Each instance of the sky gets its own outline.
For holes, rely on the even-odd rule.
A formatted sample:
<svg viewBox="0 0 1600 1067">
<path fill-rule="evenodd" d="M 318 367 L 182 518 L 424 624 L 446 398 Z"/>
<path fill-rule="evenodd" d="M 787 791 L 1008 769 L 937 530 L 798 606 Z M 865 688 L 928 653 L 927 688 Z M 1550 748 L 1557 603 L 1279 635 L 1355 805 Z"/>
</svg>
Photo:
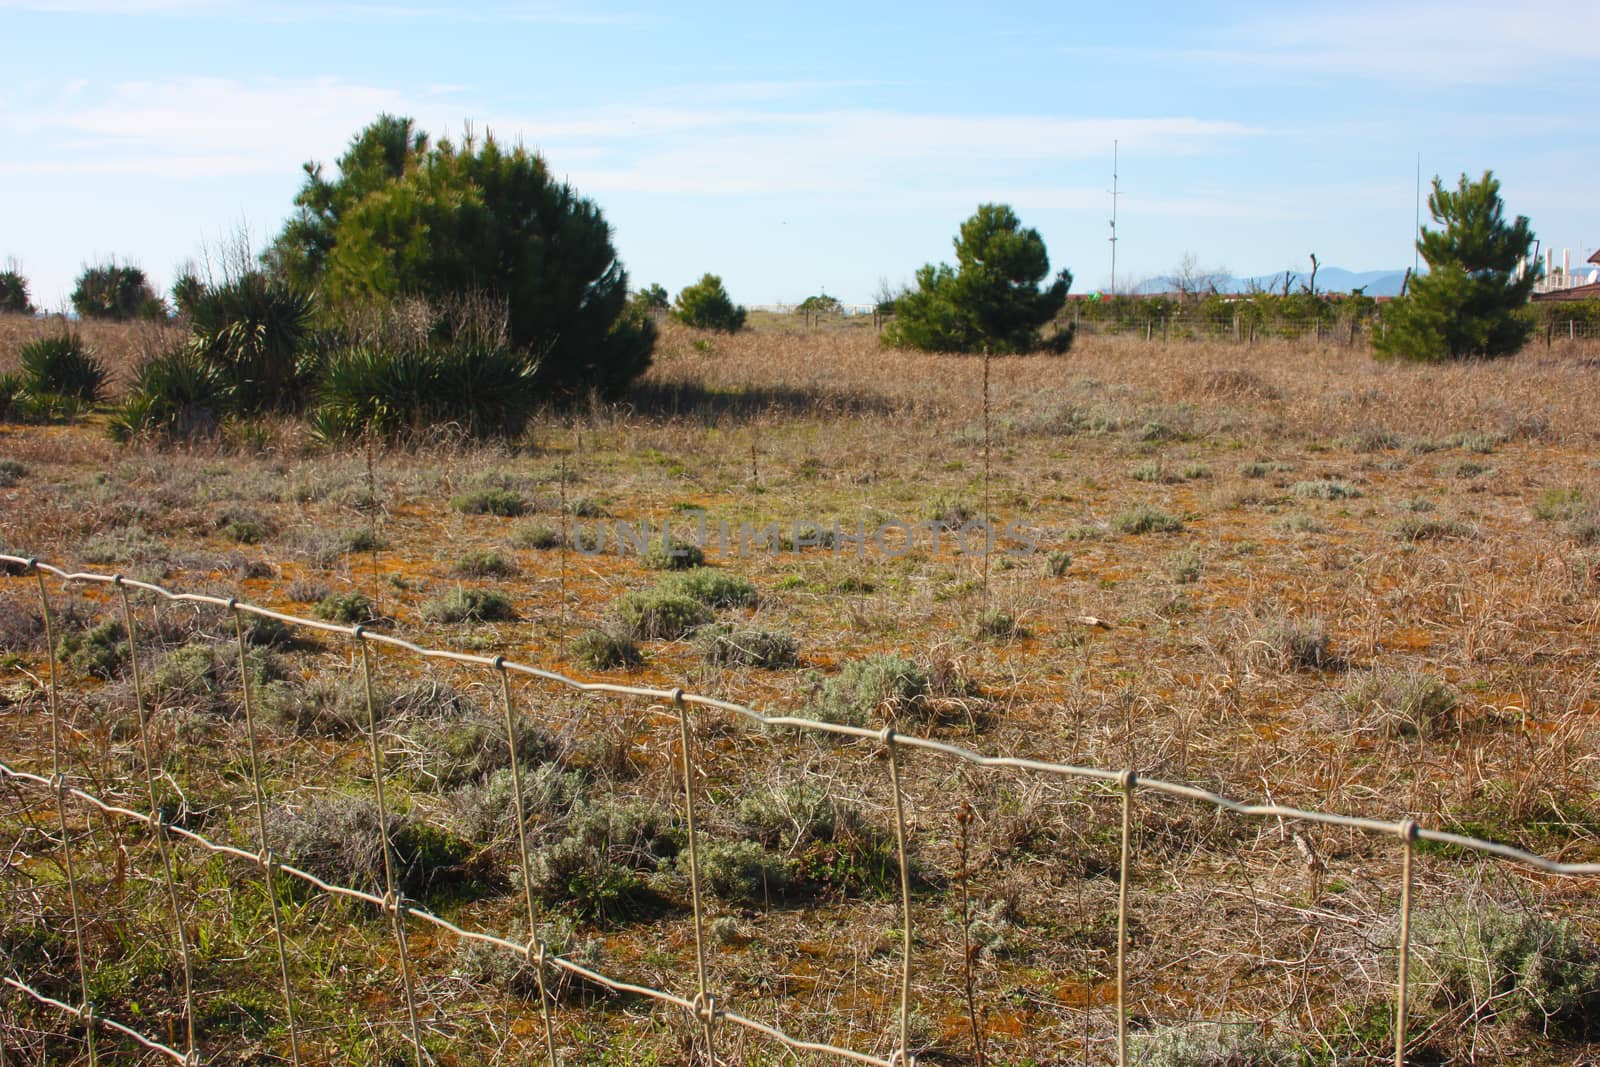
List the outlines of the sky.
<svg viewBox="0 0 1600 1067">
<path fill-rule="evenodd" d="M 553 171 L 601 207 L 634 287 L 657 283 L 674 292 L 711 271 L 739 303 L 792 303 L 821 292 L 854 304 L 909 281 L 922 263 L 954 260 L 953 235 L 982 202 L 1006 203 L 1045 239 L 1054 267 L 1072 270 L 1075 292 L 1110 288 L 1113 144 L 1118 165 L 1116 287 L 1171 273 L 1188 254 L 1204 269 L 1250 275 L 1309 268 L 1309 258 L 1355 271 L 1411 265 L 1419 153 L 1424 182 L 1495 171 L 1509 215 L 1526 214 L 1544 245 L 1585 258 L 1600 241 L 1600 4 L 1443 3 L 1237 4 L 916 3 L 480 2 L 290 0 L 0 0 L 0 264 L 11 259 L 30 281 L 35 304 L 61 310 L 82 267 L 111 260 L 139 265 L 164 290 L 182 265 L 246 241 L 259 250 L 283 227 L 309 160 L 332 166 L 359 129 L 384 112 L 409 116 L 433 136 L 458 139 L 466 128 L 540 151 Z"/>
</svg>

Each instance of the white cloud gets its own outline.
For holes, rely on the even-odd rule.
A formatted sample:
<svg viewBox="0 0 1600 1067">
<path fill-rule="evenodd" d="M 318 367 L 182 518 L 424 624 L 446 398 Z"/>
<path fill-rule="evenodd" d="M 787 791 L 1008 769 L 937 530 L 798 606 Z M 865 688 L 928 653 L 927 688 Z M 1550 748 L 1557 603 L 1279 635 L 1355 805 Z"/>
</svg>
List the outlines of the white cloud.
<svg viewBox="0 0 1600 1067">
<path fill-rule="evenodd" d="M 1045 164 L 1102 156 L 1113 138 L 1147 156 L 1196 154 L 1253 134 L 1240 123 L 1181 117 L 1113 119 L 1041 115 L 936 115 L 864 110 L 787 110 L 749 106 L 715 109 L 661 107 L 617 108 L 544 117 L 493 115 L 474 117 L 473 129 L 536 148 L 587 194 L 621 190 L 671 194 L 880 193 L 896 188 L 907 193 L 985 183 Z M 246 82 L 215 78 L 121 83 L 108 88 L 74 85 L 51 94 L 31 93 L 0 102 L 0 131 L 9 132 L 18 151 L 0 170 L 7 175 L 132 174 L 198 177 L 294 173 L 307 158 L 332 162 L 354 134 L 381 112 L 411 115 L 436 137 L 459 133 L 465 121 L 457 89 L 415 94 L 332 79 Z"/>
<path fill-rule="evenodd" d="M 1192 46 L 1144 53 L 1146 57 L 1196 61 L 1208 66 L 1266 70 L 1289 77 L 1324 78 L 1330 76 L 1359 77 L 1396 85 L 1454 86 L 1528 84 L 1543 80 L 1551 83 L 1590 78 L 1600 32 L 1600 8 L 1592 4 L 1531 3 L 1518 6 L 1469 0 L 1447 3 L 1366 3 L 1324 6 L 1244 20 L 1198 36 Z"/>
</svg>

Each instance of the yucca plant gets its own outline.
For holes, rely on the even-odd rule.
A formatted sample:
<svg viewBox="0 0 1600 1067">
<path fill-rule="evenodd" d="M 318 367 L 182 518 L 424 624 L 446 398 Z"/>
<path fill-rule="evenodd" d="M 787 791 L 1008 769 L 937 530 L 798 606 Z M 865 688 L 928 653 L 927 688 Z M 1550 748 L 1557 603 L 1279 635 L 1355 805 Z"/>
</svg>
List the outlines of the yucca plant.
<svg viewBox="0 0 1600 1067">
<path fill-rule="evenodd" d="M 392 439 L 442 424 L 456 424 L 470 436 L 515 436 L 521 432 L 536 405 L 533 384 L 534 364 L 522 353 L 504 345 L 456 341 L 446 343 L 351 347 L 329 358 L 319 391 L 320 402 L 312 418 L 313 428 L 327 439 L 342 439 L 369 433 Z"/>
<path fill-rule="evenodd" d="M 180 343 L 139 365 L 128 397 L 110 423 L 110 432 L 115 439 L 122 441 L 153 434 L 176 438 L 206 435 L 215 431 L 221 418 L 232 408 L 231 385 L 224 371 L 208 361 L 195 347 Z"/>
<path fill-rule="evenodd" d="M 107 376 L 106 370 L 76 333 L 68 332 L 58 336 L 36 340 L 24 346 L 20 353 L 20 361 L 26 387 L 29 392 L 40 395 L 53 394 L 90 402 L 97 399 Z"/>
<path fill-rule="evenodd" d="M 312 295 L 259 271 L 250 271 L 190 295 L 189 313 L 195 349 L 210 363 L 228 376 L 235 408 L 242 412 L 285 411 L 298 409 L 309 396 L 315 365 L 307 357 L 315 304 Z"/>
</svg>

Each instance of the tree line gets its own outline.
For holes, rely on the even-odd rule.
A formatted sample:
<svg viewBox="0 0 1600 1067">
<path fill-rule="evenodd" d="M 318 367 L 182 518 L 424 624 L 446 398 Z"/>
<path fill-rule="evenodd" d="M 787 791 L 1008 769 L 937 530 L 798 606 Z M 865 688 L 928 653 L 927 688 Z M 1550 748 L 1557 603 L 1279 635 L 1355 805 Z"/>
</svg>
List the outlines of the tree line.
<svg viewBox="0 0 1600 1067">
<path fill-rule="evenodd" d="M 582 396 L 616 397 L 649 367 L 661 312 L 694 327 L 738 331 L 747 316 L 710 272 L 672 299 L 655 283 L 633 291 L 599 206 L 552 176 L 542 156 L 486 137 L 434 141 L 409 119 L 384 114 L 355 137 L 332 171 L 307 162 L 291 216 L 263 254 L 235 256 L 215 277 L 188 271 L 174 284 L 170 306 L 135 266 L 113 262 L 85 269 L 71 296 L 82 318 L 163 319 L 175 312 L 188 327 L 185 338 L 142 364 L 114 426 L 123 436 L 196 433 L 229 416 L 274 412 L 304 413 L 329 438 L 377 432 L 391 437 L 445 420 L 476 434 L 516 434 L 537 405 Z M 1504 356 L 1523 346 L 1534 327 L 1525 307 L 1537 274 L 1516 270 L 1531 259 L 1533 236 L 1526 217 L 1506 220 L 1497 180 L 1488 172 L 1449 190 L 1436 178 L 1428 205 L 1437 228 L 1423 230 L 1417 245 L 1430 270 L 1411 279 L 1407 295 L 1380 308 L 1363 294 L 1333 298 L 1308 292 L 1199 299 L 1192 314 L 1251 327 L 1279 319 L 1313 323 L 1382 322 L 1373 342 L 1377 357 L 1423 361 Z M 952 239 L 956 262 L 923 265 L 911 285 L 884 296 L 885 345 L 948 353 L 1066 353 L 1074 342 L 1074 318 L 1112 323 L 1167 318 L 1179 310 L 1164 298 L 1130 296 L 1075 302 L 1074 315 L 1064 315 L 1073 278 L 1066 269 L 1052 270 L 1044 240 L 1006 204 L 982 204 Z M 0 274 L 0 311 L 32 312 L 26 281 L 13 264 Z M 819 312 L 835 299 L 822 295 L 807 303 Z"/>
</svg>

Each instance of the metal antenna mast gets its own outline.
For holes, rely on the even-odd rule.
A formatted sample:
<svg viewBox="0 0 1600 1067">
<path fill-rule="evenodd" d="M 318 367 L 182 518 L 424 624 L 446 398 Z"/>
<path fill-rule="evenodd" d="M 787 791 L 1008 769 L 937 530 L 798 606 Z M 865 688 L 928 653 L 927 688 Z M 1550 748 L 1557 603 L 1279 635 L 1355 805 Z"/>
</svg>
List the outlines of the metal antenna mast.
<svg viewBox="0 0 1600 1067">
<path fill-rule="evenodd" d="M 1415 214 L 1413 239 L 1414 249 L 1414 257 L 1413 276 L 1417 275 L 1420 265 L 1420 250 L 1417 246 L 1417 242 L 1420 238 L 1420 176 L 1421 172 L 1420 163 L 1420 153 L 1418 151 L 1416 169 Z"/>
<path fill-rule="evenodd" d="M 1118 141 L 1114 139 L 1113 170 L 1113 187 L 1110 192 L 1112 199 L 1112 216 L 1110 220 L 1111 280 L 1110 288 L 1112 297 L 1116 297 L 1116 248 L 1117 240 L 1116 225 L 1118 189 Z"/>
</svg>

